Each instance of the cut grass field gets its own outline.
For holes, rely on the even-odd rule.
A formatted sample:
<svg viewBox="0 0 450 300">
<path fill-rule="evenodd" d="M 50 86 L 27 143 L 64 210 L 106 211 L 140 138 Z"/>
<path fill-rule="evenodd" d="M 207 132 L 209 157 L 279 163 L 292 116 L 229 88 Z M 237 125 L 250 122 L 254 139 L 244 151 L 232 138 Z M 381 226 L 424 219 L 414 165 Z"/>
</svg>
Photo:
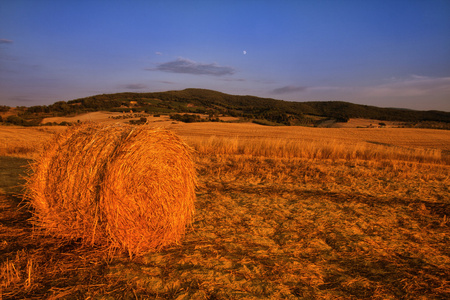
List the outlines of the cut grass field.
<svg viewBox="0 0 450 300">
<path fill-rule="evenodd" d="M 352 129 L 276 128 L 245 124 L 206 124 L 170 124 L 171 129 L 177 132 L 195 149 L 199 183 L 197 196 L 195 220 L 181 244 L 131 259 L 125 255 L 107 256 L 102 249 L 83 247 L 76 241 L 68 242 L 42 235 L 28 224 L 30 213 L 20 205 L 21 175 L 25 173 L 27 159 L 9 156 L 0 158 L 2 190 L 0 197 L 0 269 L 2 299 L 33 298 L 74 299 L 388 299 L 447 299 L 450 295 L 450 198 L 450 168 L 446 151 L 450 150 L 450 137 L 448 131 L 409 129 Z M 24 156 L 34 157 L 33 151 Z"/>
</svg>

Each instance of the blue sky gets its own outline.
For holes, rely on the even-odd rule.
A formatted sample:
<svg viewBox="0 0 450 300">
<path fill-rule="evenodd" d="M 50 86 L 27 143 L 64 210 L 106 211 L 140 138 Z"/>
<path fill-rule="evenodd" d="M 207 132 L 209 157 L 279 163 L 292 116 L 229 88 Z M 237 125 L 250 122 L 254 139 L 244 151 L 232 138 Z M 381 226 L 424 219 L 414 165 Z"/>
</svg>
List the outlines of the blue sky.
<svg viewBox="0 0 450 300">
<path fill-rule="evenodd" d="M 450 0 L 371 1 L 367 0 L 302 1 L 298 0 L 185 1 L 165 0 L 160 1 L 42 0 L 1 0 L 0 5 L 0 104 L 12 106 L 47 105 L 61 100 L 65 101 L 102 93 L 163 91 L 190 88 L 206 88 L 232 94 L 249 95 L 296 101 L 323 101 L 336 100 L 385 107 L 400 107 L 424 110 L 450 110 Z"/>
</svg>

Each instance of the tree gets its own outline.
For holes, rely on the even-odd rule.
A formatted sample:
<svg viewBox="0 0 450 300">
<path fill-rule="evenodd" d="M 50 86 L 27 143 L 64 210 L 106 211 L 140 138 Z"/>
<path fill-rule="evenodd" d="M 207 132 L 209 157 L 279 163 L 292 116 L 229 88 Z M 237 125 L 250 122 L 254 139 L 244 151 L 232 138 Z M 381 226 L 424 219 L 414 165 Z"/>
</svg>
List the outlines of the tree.
<svg viewBox="0 0 450 300">
<path fill-rule="evenodd" d="M 25 120 L 22 118 L 15 115 L 12 115 L 7 117 L 6 122 L 9 123 L 16 125 L 23 125 L 25 124 Z"/>
<path fill-rule="evenodd" d="M 197 115 L 186 114 L 182 115 L 178 114 L 175 114 L 170 116 L 171 119 L 187 123 L 198 122 L 202 121 L 201 120 L 201 118 Z"/>
<path fill-rule="evenodd" d="M 10 107 L 8 106 L 0 106 L 0 112 L 5 112 L 9 111 Z"/>
</svg>

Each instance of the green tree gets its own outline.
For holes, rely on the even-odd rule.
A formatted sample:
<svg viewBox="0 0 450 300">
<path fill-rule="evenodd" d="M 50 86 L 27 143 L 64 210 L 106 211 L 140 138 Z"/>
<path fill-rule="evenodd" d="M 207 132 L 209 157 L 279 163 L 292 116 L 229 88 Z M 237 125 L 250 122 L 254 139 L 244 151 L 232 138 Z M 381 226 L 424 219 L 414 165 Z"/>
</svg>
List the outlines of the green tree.
<svg viewBox="0 0 450 300">
<path fill-rule="evenodd" d="M 23 125 L 27 122 L 24 119 L 15 115 L 12 115 L 7 117 L 6 122 L 11 124 L 18 125 Z"/>
<path fill-rule="evenodd" d="M 0 106 L 0 112 L 5 112 L 9 111 L 10 107 L 8 106 Z"/>
</svg>

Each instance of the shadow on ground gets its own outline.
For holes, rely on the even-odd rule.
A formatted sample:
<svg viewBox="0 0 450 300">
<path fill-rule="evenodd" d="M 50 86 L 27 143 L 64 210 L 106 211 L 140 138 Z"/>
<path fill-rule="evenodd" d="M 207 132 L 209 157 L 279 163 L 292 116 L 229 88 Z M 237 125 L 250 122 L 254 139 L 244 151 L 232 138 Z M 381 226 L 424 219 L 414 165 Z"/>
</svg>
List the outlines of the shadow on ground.
<svg viewBox="0 0 450 300">
<path fill-rule="evenodd" d="M 17 197 L 21 196 L 23 193 L 23 187 L 25 182 L 25 178 L 29 171 L 30 170 L 29 165 L 32 160 L 23 158 L 0 156 L 0 194 L 13 195 Z"/>
</svg>

